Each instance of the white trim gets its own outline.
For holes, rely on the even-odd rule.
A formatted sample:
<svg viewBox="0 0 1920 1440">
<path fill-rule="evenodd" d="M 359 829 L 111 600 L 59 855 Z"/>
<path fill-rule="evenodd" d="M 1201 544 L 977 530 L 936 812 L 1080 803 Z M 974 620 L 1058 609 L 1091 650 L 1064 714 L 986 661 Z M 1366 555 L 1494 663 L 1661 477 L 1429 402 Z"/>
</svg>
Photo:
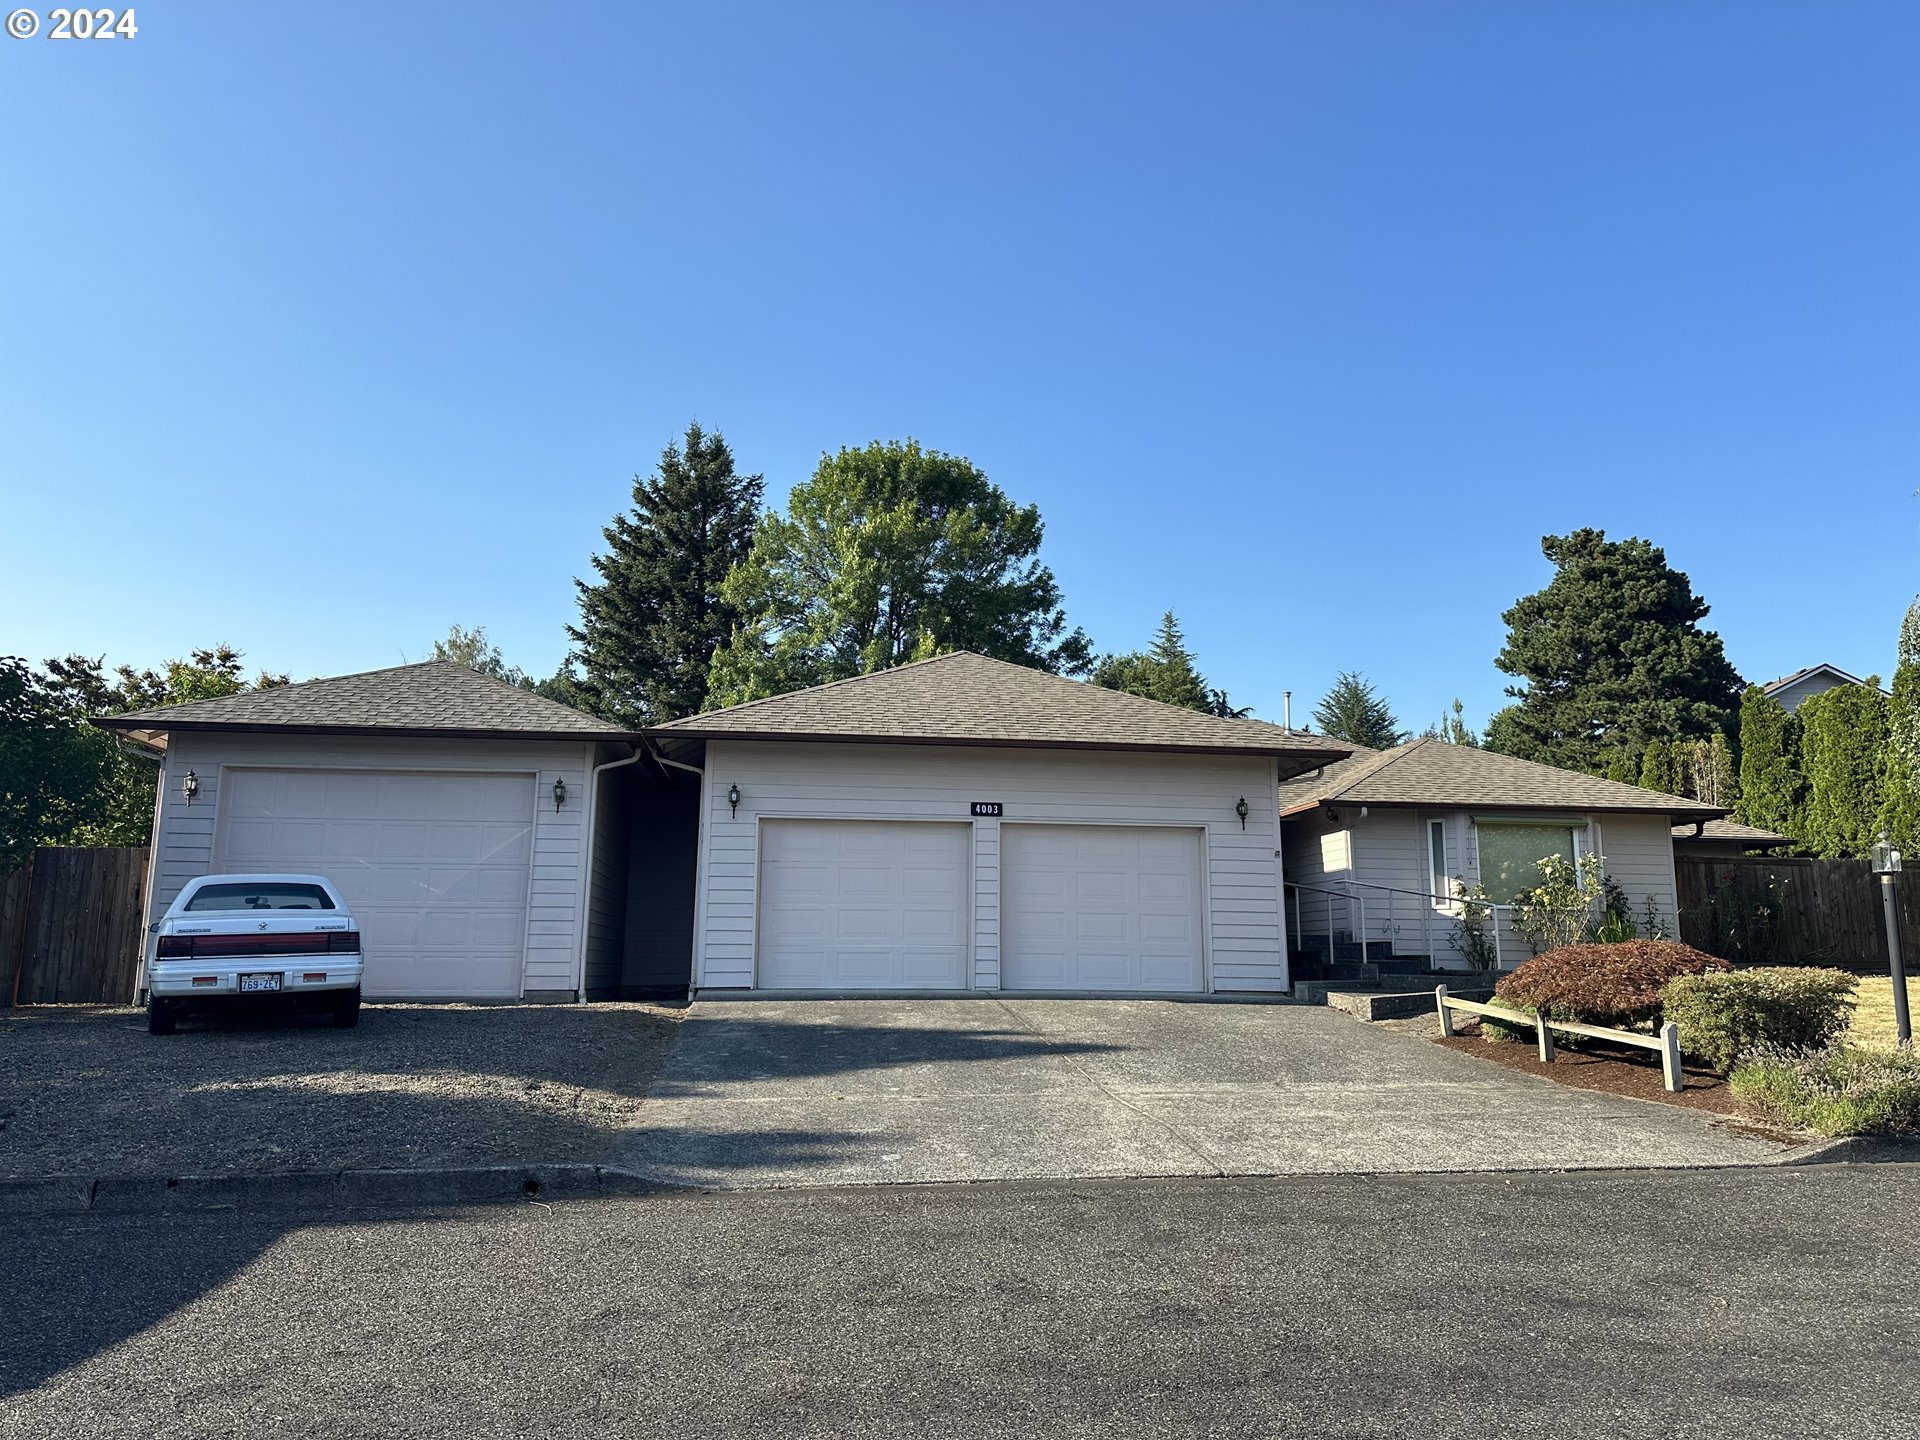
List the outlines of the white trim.
<svg viewBox="0 0 1920 1440">
<path fill-rule="evenodd" d="M 706 919 L 709 861 L 709 772 L 702 771 L 698 782 L 697 813 L 695 900 L 691 976 L 692 989 L 696 990 L 707 983 L 706 964 Z M 756 870 L 756 935 L 757 931 L 757 874 Z"/>
<path fill-rule="evenodd" d="M 1281 971 L 1282 989 L 1292 991 L 1291 956 L 1288 941 L 1283 833 L 1278 793 L 1279 777 L 1279 762 L 1276 756 L 1271 763 L 1272 782 L 1269 787 L 1272 820 L 1277 903 L 1277 944 Z M 1210 855 L 1204 855 L 1202 861 L 1208 865 L 1208 908 L 1211 913 Z M 1295 905 L 1300 903 L 1296 894 Z"/>
</svg>

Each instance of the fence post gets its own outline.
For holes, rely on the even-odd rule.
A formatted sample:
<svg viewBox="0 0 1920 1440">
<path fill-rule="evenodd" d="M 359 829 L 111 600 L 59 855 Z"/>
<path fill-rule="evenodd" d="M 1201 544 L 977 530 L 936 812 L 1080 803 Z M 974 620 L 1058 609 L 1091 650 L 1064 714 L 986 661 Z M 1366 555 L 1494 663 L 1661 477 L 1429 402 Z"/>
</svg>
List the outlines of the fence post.
<svg viewBox="0 0 1920 1440">
<path fill-rule="evenodd" d="M 1555 1058 L 1555 1048 L 1553 1038 L 1544 1013 L 1536 1012 L 1535 1021 L 1537 1037 L 1538 1057 L 1542 1063 L 1552 1063 Z"/>
<path fill-rule="evenodd" d="M 1438 984 L 1435 988 L 1436 1001 L 1442 1036 L 1451 1038 L 1455 1034 L 1448 1005 L 1448 990 L 1446 984 Z"/>
<path fill-rule="evenodd" d="M 1659 1030 L 1663 1076 L 1666 1091 L 1677 1094 L 1683 1090 L 1684 1082 L 1677 1032 L 1677 1025 L 1673 1022 L 1665 1022 Z"/>
</svg>

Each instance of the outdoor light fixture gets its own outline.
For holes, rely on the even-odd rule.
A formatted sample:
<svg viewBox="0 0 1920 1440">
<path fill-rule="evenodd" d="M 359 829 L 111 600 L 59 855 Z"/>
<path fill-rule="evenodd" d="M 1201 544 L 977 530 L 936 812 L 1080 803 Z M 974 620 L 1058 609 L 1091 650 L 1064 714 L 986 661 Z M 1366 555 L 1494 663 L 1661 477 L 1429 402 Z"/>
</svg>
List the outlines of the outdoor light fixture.
<svg viewBox="0 0 1920 1440">
<path fill-rule="evenodd" d="M 182 780 L 182 792 L 187 804 L 191 805 L 199 787 L 198 777 L 193 770 L 189 769 L 185 774 Z"/>
<path fill-rule="evenodd" d="M 563 778 L 556 778 L 552 790 L 556 813 L 560 811 L 567 799 L 567 788 Z"/>
<path fill-rule="evenodd" d="M 1247 800 L 1243 796 L 1238 799 L 1235 808 L 1235 812 L 1239 818 L 1244 831 L 1250 811 Z"/>
<path fill-rule="evenodd" d="M 727 792 L 727 797 L 733 816 L 737 819 L 737 808 L 741 800 L 741 793 L 737 784 L 731 784 Z"/>
<path fill-rule="evenodd" d="M 1882 830 L 1871 850 L 1871 865 L 1880 882 L 1887 935 L 1897 1043 L 1901 1050 L 1911 1049 L 1912 1041 L 1897 890 L 1898 876 L 1902 867 L 1902 853 L 1892 845 L 1890 834 Z"/>
</svg>

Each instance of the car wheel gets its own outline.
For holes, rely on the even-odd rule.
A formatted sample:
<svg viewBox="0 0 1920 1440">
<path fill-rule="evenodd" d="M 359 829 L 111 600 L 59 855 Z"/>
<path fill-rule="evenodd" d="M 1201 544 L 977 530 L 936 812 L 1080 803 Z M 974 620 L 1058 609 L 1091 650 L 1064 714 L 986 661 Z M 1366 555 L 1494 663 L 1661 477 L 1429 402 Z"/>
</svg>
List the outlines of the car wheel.
<svg viewBox="0 0 1920 1440">
<path fill-rule="evenodd" d="M 175 1032 L 177 1025 L 177 1013 L 172 1004 L 150 996 L 147 1007 L 149 1033 L 153 1035 L 169 1035 Z"/>
<path fill-rule="evenodd" d="M 336 1027 L 345 1028 L 356 1026 L 359 1018 L 361 991 L 357 988 L 346 993 L 346 997 L 336 1002 L 333 1009 L 333 1022 Z"/>
</svg>

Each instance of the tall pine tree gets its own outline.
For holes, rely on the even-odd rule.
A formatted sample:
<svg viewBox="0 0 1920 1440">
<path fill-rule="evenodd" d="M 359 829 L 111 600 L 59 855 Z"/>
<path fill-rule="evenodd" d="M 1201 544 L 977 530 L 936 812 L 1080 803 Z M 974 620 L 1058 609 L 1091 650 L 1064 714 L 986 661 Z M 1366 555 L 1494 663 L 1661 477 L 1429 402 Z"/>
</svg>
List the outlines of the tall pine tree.
<svg viewBox="0 0 1920 1440">
<path fill-rule="evenodd" d="M 1725 657 L 1719 635 L 1699 627 L 1709 608 L 1693 591 L 1686 575 L 1668 566 L 1663 550 L 1640 538 L 1609 542 L 1602 531 L 1582 528 L 1567 535 L 1543 537 L 1541 550 L 1557 569 L 1547 588 L 1521 599 L 1502 617 L 1511 632 L 1495 663 L 1525 682 L 1507 689 L 1518 701 L 1499 730 L 1499 748 L 1524 758 L 1587 772 L 1603 770 L 1618 749 L 1641 755 L 1653 740 L 1706 739 L 1731 726 L 1741 680 Z"/>
<path fill-rule="evenodd" d="M 629 725 L 657 724 L 701 711 L 707 704 L 709 669 L 714 653 L 727 643 L 740 616 L 721 591 L 727 575 L 751 550 L 763 489 L 761 475 L 739 476 L 725 439 L 692 423 L 681 443 L 666 446 L 656 474 L 634 480 L 631 512 L 620 514 L 604 531 L 608 551 L 593 558 L 598 582 L 576 581 L 582 620 L 568 630 L 581 671 L 580 702 L 607 718 Z"/>
<path fill-rule="evenodd" d="M 1210 690 L 1199 671 L 1172 610 L 1164 613 L 1158 635 L 1149 651 L 1105 656 L 1096 664 L 1091 679 L 1094 684 L 1194 710 L 1229 715 L 1244 713 L 1233 710 L 1225 692 Z"/>
<path fill-rule="evenodd" d="M 1334 685 L 1313 712 L 1315 722 L 1326 736 L 1349 744 L 1381 749 L 1398 745 L 1407 738 L 1387 702 L 1359 672 L 1340 672 Z"/>
<path fill-rule="evenodd" d="M 1889 733 L 1883 765 L 1882 798 L 1879 822 L 1903 852 L 1920 856 L 1920 601 L 1907 611 L 1901 630 L 1898 663 L 1887 708 Z"/>
</svg>

